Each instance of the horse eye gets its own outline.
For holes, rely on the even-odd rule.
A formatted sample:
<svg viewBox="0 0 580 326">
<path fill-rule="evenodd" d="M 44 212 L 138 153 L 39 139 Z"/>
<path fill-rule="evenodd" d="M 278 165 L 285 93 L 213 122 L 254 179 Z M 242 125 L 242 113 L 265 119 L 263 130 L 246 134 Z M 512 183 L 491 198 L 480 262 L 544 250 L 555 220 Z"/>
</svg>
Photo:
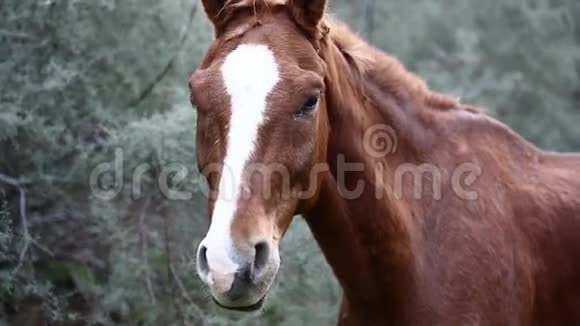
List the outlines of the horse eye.
<svg viewBox="0 0 580 326">
<path fill-rule="evenodd" d="M 318 103 L 319 100 L 318 96 L 310 96 L 306 102 L 305 102 L 300 111 L 300 114 L 307 114 L 311 113 L 316 110 Z"/>
</svg>

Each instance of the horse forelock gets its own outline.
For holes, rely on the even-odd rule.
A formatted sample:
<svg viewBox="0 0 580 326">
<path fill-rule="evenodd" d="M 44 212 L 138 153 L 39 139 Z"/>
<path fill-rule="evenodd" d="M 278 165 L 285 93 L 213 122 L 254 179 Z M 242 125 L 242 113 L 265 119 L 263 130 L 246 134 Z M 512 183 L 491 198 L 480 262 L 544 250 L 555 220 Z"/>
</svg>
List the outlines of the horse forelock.
<svg viewBox="0 0 580 326">
<path fill-rule="evenodd" d="M 226 22 L 237 11 L 244 9 L 251 9 L 253 12 L 254 18 L 259 18 L 261 15 L 275 7 L 284 6 L 288 5 L 286 0 L 226 0 L 222 9 L 221 9 L 219 13 L 220 18 Z"/>
</svg>

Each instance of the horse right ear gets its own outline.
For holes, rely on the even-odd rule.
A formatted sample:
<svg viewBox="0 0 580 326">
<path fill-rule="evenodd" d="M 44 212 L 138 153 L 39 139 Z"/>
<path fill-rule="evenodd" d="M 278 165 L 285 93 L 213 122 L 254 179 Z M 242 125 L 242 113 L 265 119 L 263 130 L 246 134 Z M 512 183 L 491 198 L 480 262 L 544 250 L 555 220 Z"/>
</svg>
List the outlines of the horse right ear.
<svg viewBox="0 0 580 326">
<path fill-rule="evenodd" d="M 202 1 L 206 14 L 214 26 L 217 32 L 223 25 L 225 20 L 222 14 L 222 12 L 228 0 L 202 0 Z"/>
<path fill-rule="evenodd" d="M 295 20 L 302 28 L 311 33 L 315 35 L 324 16 L 326 11 L 326 0 L 289 0 L 288 3 L 293 16 Z"/>
</svg>

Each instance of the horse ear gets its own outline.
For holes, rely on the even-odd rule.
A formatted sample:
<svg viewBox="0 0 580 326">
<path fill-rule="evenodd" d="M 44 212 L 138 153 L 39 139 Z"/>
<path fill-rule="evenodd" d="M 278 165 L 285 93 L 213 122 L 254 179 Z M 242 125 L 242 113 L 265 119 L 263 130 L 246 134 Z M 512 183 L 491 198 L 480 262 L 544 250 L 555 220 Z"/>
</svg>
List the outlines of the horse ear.
<svg viewBox="0 0 580 326">
<path fill-rule="evenodd" d="M 228 0 L 202 0 L 203 6 L 208 17 L 213 24 L 216 30 L 222 27 L 223 21 L 224 20 L 220 17 L 225 5 Z"/>
<path fill-rule="evenodd" d="M 320 23 L 322 20 L 326 11 L 327 0 L 289 0 L 288 4 L 294 18 L 299 25 L 307 31 L 310 32 L 316 33 Z"/>
</svg>

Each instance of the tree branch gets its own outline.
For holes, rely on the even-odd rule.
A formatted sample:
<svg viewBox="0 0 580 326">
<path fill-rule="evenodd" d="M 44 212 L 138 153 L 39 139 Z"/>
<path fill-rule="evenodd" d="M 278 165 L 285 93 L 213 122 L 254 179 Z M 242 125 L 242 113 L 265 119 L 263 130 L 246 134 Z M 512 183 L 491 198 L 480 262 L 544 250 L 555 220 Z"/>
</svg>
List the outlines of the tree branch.
<svg viewBox="0 0 580 326">
<path fill-rule="evenodd" d="M 17 31 L 13 31 L 2 29 L 0 29 L 0 38 L 3 38 L 15 40 L 17 42 L 26 42 L 26 43 L 36 47 L 43 46 L 47 44 L 49 40 L 45 38 L 42 39 L 35 35 Z"/>
<path fill-rule="evenodd" d="M 12 31 L 3 29 L 0 29 L 0 36 L 2 36 L 10 38 L 28 40 L 34 41 L 38 39 L 39 38 L 35 36 L 30 34 L 16 31 Z"/>
<path fill-rule="evenodd" d="M 16 275 L 24 263 L 24 260 L 30 248 L 31 244 L 35 245 L 36 247 L 52 256 L 52 254 L 50 251 L 39 244 L 32 238 L 30 234 L 28 225 L 27 204 L 27 194 L 24 185 L 28 181 L 20 181 L 14 178 L 1 174 L 0 175 L 0 181 L 4 183 L 12 186 L 17 188 L 20 194 L 19 198 L 19 202 L 20 220 L 22 230 L 22 234 L 24 241 L 24 245 L 20 252 L 18 262 L 12 272 L 12 275 Z"/>
<path fill-rule="evenodd" d="M 203 316 L 203 312 L 201 310 L 195 303 L 188 293 L 180 278 L 176 272 L 173 266 L 173 264 L 169 263 L 170 270 L 173 277 L 181 292 L 183 298 L 186 300 L 190 307 L 194 309 L 199 316 Z"/>
<path fill-rule="evenodd" d="M 12 177 L 7 176 L 3 174 L 0 174 L 0 182 L 13 186 L 17 188 L 20 188 L 25 185 L 29 183 L 31 182 L 27 180 L 19 180 Z"/>
<path fill-rule="evenodd" d="M 139 228 L 141 247 L 141 252 L 145 270 L 145 281 L 147 289 L 153 305 L 157 304 L 156 296 L 155 295 L 150 277 L 150 265 L 149 265 L 147 240 L 145 226 L 145 220 L 147 212 L 150 202 L 150 196 L 145 201 L 143 205 L 139 219 Z"/>
<path fill-rule="evenodd" d="M 151 93 L 154 89 L 165 77 L 169 72 L 176 62 L 177 58 L 183 47 L 187 38 L 188 33 L 196 15 L 198 7 L 198 2 L 196 1 L 193 6 L 190 12 L 189 18 L 187 22 L 182 29 L 179 43 L 173 55 L 161 71 L 144 89 L 135 99 L 130 102 L 130 107 L 135 107 L 141 104 Z"/>
</svg>

